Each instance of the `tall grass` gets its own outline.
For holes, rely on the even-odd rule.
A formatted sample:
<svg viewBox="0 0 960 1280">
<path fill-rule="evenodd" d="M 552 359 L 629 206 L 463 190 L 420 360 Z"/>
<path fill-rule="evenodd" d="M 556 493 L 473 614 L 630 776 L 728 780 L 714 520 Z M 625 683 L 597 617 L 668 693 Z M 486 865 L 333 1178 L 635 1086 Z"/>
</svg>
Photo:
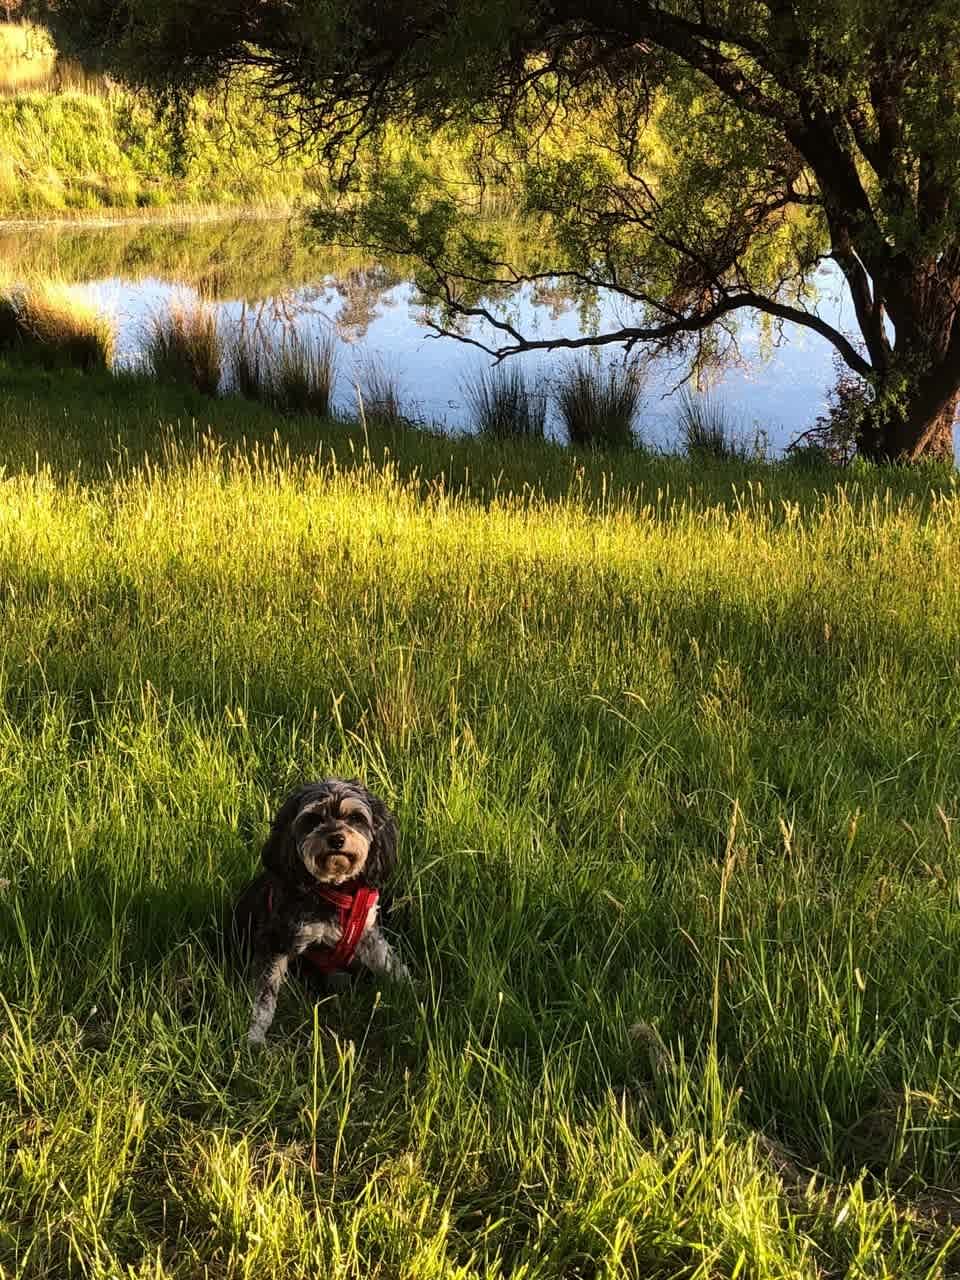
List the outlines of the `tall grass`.
<svg viewBox="0 0 960 1280">
<path fill-rule="evenodd" d="M 292 416 L 282 424 L 256 403 L 180 398 L 158 383 L 5 372 L 0 449 L 0 824 L 0 1267 L 10 1277 L 418 1276 L 426 1280 L 652 1276 L 668 1280 L 817 1280 L 824 1275 L 942 1280 L 960 1267 L 957 991 L 960 987 L 959 686 L 951 677 L 960 640 L 960 495 L 948 473 L 823 473 L 566 452 L 539 441 L 505 445 L 370 433 Z M 290 981 L 265 1055 L 245 1051 L 250 983 L 225 965 L 216 936 L 222 906 L 250 876 L 277 799 L 301 777 L 360 775 L 394 807 L 402 834 L 394 934 L 417 979 L 414 993 L 360 978 L 346 994 L 317 1003 Z"/>
<path fill-rule="evenodd" d="M 403 425 L 410 420 L 404 404 L 404 393 L 399 372 L 382 359 L 374 357 L 367 360 L 362 366 L 357 384 L 358 408 L 365 419 L 384 425 Z"/>
<path fill-rule="evenodd" d="M 269 360 L 267 344 L 261 332 L 256 327 L 240 324 L 228 342 L 227 364 L 228 380 L 231 391 L 249 400 L 266 400 L 269 379 Z"/>
<path fill-rule="evenodd" d="M 191 386 L 208 395 L 216 395 L 220 385 L 224 360 L 224 342 L 215 307 L 198 299 L 181 298 L 173 301 L 167 309 L 155 311 L 146 324 L 143 335 L 143 360 L 148 370 L 158 379 Z"/>
<path fill-rule="evenodd" d="M 271 404 L 281 411 L 328 417 L 331 412 L 338 365 L 338 341 L 334 331 L 326 331 L 316 337 L 290 331 L 285 333 L 279 345 L 267 351 L 265 358 L 267 395 Z"/>
<path fill-rule="evenodd" d="M 745 458 L 746 449 L 726 406 L 712 393 L 694 393 L 685 389 L 679 397 L 677 416 L 678 437 L 683 450 L 688 456 L 701 460 L 728 461 Z"/>
<path fill-rule="evenodd" d="M 46 280 L 23 285 L 9 286 L 0 292 L 0 350 L 13 351 L 29 360 L 48 365 L 69 365 L 87 372 L 108 369 L 112 364 L 115 345 L 115 332 L 112 322 L 79 289 L 54 280 Z"/>
<path fill-rule="evenodd" d="M 609 449 L 630 448 L 637 443 L 637 424 L 642 401 L 643 377 L 636 364 L 608 365 L 602 370 L 584 361 L 579 361 L 561 374 L 555 393 L 557 408 L 569 443 L 578 447 Z"/>
<path fill-rule="evenodd" d="M 482 369 L 464 381 L 462 392 L 475 429 L 480 435 L 497 440 L 542 438 L 544 434 L 547 408 L 546 396 L 540 388 L 531 384 L 518 363 L 514 362 L 490 370 Z"/>
</svg>

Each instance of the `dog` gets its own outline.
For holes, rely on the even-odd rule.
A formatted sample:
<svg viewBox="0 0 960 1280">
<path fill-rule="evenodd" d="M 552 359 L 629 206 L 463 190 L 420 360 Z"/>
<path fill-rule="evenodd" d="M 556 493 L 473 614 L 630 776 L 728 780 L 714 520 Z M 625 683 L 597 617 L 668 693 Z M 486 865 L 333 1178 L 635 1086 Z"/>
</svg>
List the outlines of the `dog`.
<svg viewBox="0 0 960 1280">
<path fill-rule="evenodd" d="M 265 869 L 239 898 L 232 915 L 233 938 L 252 952 L 259 970 L 248 1042 L 261 1046 L 274 1017 L 279 993 L 291 961 L 299 957 L 303 965 L 325 974 L 349 968 L 355 961 L 378 974 L 409 981 L 409 973 L 384 936 L 379 923 L 380 891 L 396 866 L 396 822 L 385 804 L 356 780 L 328 779 L 300 786 L 280 806 L 260 856 Z"/>
</svg>

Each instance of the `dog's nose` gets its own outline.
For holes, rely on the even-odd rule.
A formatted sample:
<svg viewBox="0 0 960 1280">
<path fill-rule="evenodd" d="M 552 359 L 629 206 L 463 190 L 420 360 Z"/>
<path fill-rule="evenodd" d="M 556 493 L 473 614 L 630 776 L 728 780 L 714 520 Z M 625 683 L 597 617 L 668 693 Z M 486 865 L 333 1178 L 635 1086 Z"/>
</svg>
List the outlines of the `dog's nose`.
<svg viewBox="0 0 960 1280">
<path fill-rule="evenodd" d="M 343 848 L 345 842 L 343 834 L 333 833 L 328 838 L 328 845 L 333 850 L 339 850 Z"/>
</svg>

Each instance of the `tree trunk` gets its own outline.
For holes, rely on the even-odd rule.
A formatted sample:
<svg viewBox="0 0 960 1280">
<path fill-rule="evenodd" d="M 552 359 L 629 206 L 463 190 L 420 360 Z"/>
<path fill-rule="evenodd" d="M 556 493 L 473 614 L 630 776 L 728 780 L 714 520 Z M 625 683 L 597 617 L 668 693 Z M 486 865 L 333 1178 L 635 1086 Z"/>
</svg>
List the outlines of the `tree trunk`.
<svg viewBox="0 0 960 1280">
<path fill-rule="evenodd" d="M 905 404 L 882 415 L 868 417 L 862 425 L 857 443 L 858 451 L 873 462 L 953 461 L 954 456 L 954 428 L 960 403 L 960 369 L 943 366 L 910 386 Z"/>
</svg>

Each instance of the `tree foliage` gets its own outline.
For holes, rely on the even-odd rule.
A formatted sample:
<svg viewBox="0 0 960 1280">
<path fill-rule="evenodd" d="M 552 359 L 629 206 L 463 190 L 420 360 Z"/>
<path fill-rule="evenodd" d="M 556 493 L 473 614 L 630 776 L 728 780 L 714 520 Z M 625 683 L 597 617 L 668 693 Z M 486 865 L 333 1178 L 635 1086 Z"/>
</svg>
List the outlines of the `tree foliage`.
<svg viewBox="0 0 960 1280">
<path fill-rule="evenodd" d="M 746 309 L 817 331 L 876 393 L 858 443 L 871 456 L 909 458 L 950 452 L 960 381 L 960 24 L 956 0 L 400 0 L 213 0 L 48 0 L 38 6 L 63 44 L 125 77 L 177 97 L 253 68 L 266 106 L 285 122 L 288 145 L 321 142 L 339 177 L 341 199 L 317 223 L 340 241 L 417 256 L 422 284 L 442 304 L 442 327 L 453 329 L 455 316 L 482 316 L 498 336 L 489 346 L 499 358 L 535 346 L 573 345 L 571 341 L 524 335 L 488 305 L 507 284 L 559 281 L 584 296 L 612 290 L 632 305 L 630 322 L 590 339 L 720 358 L 733 340 L 735 318 Z M 442 188 L 413 154 L 395 166 L 371 162 L 388 128 L 399 125 L 426 138 L 448 133 L 470 141 L 483 180 L 518 185 L 526 210 L 550 223 L 532 256 L 519 263 L 471 215 L 462 188 Z M 808 301 L 811 277 L 828 258 L 844 273 L 859 331 L 856 341 L 822 320 Z"/>
</svg>

